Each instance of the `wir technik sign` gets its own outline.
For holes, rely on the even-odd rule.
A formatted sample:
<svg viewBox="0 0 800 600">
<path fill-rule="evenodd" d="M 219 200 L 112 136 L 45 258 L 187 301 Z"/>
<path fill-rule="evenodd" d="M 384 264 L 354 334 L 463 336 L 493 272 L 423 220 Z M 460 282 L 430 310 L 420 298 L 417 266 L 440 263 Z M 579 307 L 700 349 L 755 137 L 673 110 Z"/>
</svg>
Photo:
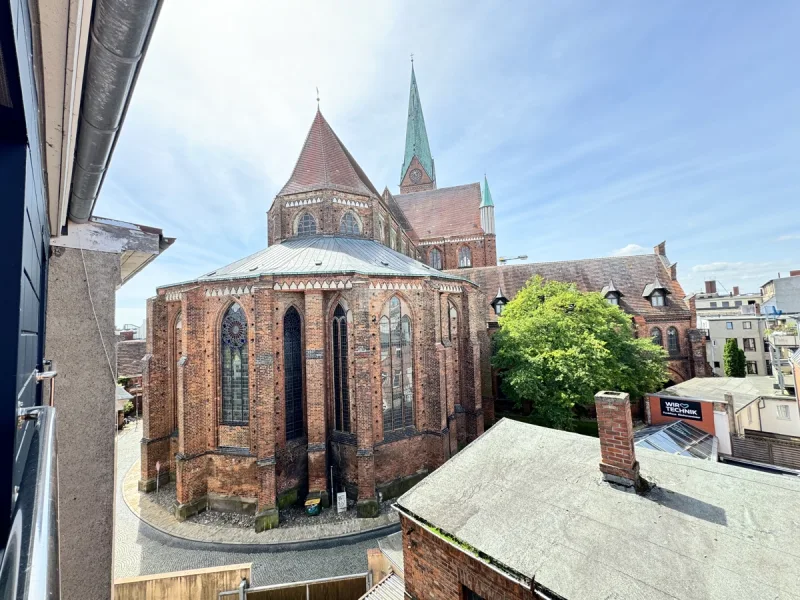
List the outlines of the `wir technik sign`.
<svg viewBox="0 0 800 600">
<path fill-rule="evenodd" d="M 673 417 L 685 419 L 702 421 L 702 402 L 688 401 L 670 400 L 662 398 L 660 400 L 661 412 L 663 416 Z"/>
</svg>

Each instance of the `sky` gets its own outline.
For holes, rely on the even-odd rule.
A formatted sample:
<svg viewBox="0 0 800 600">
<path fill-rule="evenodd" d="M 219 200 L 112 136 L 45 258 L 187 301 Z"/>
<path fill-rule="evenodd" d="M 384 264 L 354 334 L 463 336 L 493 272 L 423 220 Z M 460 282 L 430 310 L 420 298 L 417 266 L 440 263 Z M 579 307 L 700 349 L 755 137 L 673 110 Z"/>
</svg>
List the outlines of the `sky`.
<svg viewBox="0 0 800 600">
<path fill-rule="evenodd" d="M 530 263 L 650 252 L 663 239 L 685 292 L 701 290 L 704 279 L 719 279 L 723 290 L 757 291 L 763 282 L 800 266 L 800 80 L 798 76 L 800 3 L 787 1 L 762 4 L 745 1 L 585 2 L 569 0 L 474 3 L 439 1 L 435 3 L 169 0 L 165 2 L 94 215 L 159 227 L 178 241 L 117 292 L 117 325 L 143 323 L 146 301 L 159 286 L 189 280 L 266 247 L 266 211 L 291 172 L 316 111 L 317 87 L 323 114 L 378 189 L 398 190 L 403 157 L 412 52 L 439 187 L 477 182 L 487 175 L 495 205 L 498 256 L 527 255 Z"/>
</svg>

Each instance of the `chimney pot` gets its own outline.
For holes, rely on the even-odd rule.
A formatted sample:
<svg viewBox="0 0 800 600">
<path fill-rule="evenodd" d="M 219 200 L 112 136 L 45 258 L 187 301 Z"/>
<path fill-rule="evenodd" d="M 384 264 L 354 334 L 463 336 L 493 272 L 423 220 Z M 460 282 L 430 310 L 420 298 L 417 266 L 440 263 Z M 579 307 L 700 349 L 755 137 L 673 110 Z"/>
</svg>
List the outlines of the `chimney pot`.
<svg viewBox="0 0 800 600">
<path fill-rule="evenodd" d="M 705 292 L 709 294 L 713 294 L 716 293 L 716 283 L 715 279 L 710 281 L 705 281 Z"/>
<path fill-rule="evenodd" d="M 630 397 L 628 393 L 612 391 L 600 391 L 595 396 L 601 451 L 600 469 L 606 481 L 629 488 L 640 490 L 645 487 L 639 475 L 639 465 L 635 455 L 633 428 L 629 403 Z"/>
</svg>

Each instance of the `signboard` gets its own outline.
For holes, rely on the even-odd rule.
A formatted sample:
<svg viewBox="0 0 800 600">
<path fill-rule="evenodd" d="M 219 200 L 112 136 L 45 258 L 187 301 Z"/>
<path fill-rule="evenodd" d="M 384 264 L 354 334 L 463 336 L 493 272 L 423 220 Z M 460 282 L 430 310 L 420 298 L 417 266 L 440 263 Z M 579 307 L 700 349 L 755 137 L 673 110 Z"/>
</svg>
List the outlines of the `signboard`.
<svg viewBox="0 0 800 600">
<path fill-rule="evenodd" d="M 702 421 L 702 402 L 682 400 L 660 398 L 661 414 L 664 416 L 690 420 Z"/>
<path fill-rule="evenodd" d="M 340 513 L 347 511 L 347 497 L 346 492 L 337 493 L 337 512 Z"/>
</svg>

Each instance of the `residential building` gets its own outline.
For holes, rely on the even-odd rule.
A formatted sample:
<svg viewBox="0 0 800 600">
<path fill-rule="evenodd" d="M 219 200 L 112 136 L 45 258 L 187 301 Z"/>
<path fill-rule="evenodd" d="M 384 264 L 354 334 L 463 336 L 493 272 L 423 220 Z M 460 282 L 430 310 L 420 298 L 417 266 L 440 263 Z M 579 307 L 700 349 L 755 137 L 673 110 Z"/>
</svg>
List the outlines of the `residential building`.
<svg viewBox="0 0 800 600">
<path fill-rule="evenodd" d="M 772 369 L 769 350 L 765 343 L 767 327 L 766 318 L 762 315 L 731 315 L 723 316 L 706 317 L 699 320 L 700 327 L 708 332 L 706 344 L 706 353 L 715 376 L 725 376 L 724 348 L 728 339 L 735 339 L 739 348 L 744 350 L 746 363 L 746 375 L 772 375 Z"/>
<path fill-rule="evenodd" d="M 786 515 L 800 509 L 800 481 L 794 478 L 635 447 L 627 393 L 600 392 L 596 399 L 600 439 L 503 420 L 403 496 L 395 503 L 401 519 L 404 594 L 420 600 L 479 598 L 622 600 L 638 598 L 727 600 L 732 597 L 760 599 L 800 596 L 800 583 L 794 575 L 793 557 L 800 549 L 800 523 L 786 518 L 775 528 L 775 505 Z"/>
<path fill-rule="evenodd" d="M 800 270 L 791 270 L 788 277 L 780 277 L 770 280 L 761 286 L 761 291 L 763 298 L 763 307 L 762 311 L 767 314 L 800 314 Z"/>
<path fill-rule="evenodd" d="M 759 314 L 762 301 L 761 293 L 740 293 L 739 286 L 734 286 L 730 293 L 717 293 L 717 281 L 711 280 L 705 282 L 705 292 L 692 294 L 690 297 L 694 298 L 698 320 L 707 317 L 746 314 Z"/>
<path fill-rule="evenodd" d="M 767 337 L 765 343 L 765 348 L 768 352 L 769 365 L 778 382 L 778 386 L 782 389 L 786 388 L 793 392 L 797 390 L 794 385 L 790 360 L 792 356 L 800 347 L 800 336 L 798 332 L 798 323 L 796 317 L 782 315 L 774 317 L 770 315 L 767 319 Z"/>
<path fill-rule="evenodd" d="M 5 211 L 0 238 L 9 308 L 1 332 L 4 429 L 3 493 L 0 497 L 0 541 L 2 549 L 0 596 L 12 598 L 80 598 L 104 600 L 112 596 L 115 421 L 116 417 L 115 330 L 115 291 L 173 243 L 159 229 L 95 217 L 94 210 L 161 4 L 158 0 L 132 3 L 118 0 L 13 0 L 0 4 L 0 193 Z"/>
</svg>

